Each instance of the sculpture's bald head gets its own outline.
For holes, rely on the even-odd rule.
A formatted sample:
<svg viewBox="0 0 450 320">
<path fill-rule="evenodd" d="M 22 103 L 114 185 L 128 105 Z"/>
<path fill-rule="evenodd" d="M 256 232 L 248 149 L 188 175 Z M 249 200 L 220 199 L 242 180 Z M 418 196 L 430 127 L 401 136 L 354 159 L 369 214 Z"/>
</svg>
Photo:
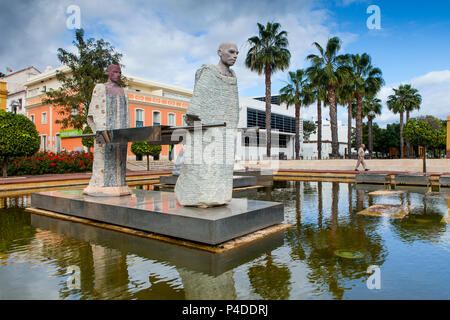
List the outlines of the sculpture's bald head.
<svg viewBox="0 0 450 320">
<path fill-rule="evenodd" d="M 109 65 L 107 69 L 108 79 L 109 80 L 115 83 L 117 83 L 120 81 L 121 75 L 121 69 L 119 65 L 112 64 L 110 65 Z"/>
<path fill-rule="evenodd" d="M 218 53 L 222 63 L 228 67 L 232 66 L 236 62 L 239 51 L 235 43 L 229 42 L 224 42 L 219 46 Z"/>
</svg>

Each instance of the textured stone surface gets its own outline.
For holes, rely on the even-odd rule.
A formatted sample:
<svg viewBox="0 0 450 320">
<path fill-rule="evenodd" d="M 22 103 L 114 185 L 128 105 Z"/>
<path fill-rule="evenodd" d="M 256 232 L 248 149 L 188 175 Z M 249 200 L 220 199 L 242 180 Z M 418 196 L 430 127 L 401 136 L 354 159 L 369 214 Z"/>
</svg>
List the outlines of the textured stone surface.
<svg viewBox="0 0 450 320">
<path fill-rule="evenodd" d="M 373 183 L 383 183 L 383 184 L 387 182 L 386 179 L 389 176 L 385 174 L 374 174 L 366 173 L 364 174 L 358 174 L 355 176 L 355 180 L 358 184 L 358 182 Z"/>
<path fill-rule="evenodd" d="M 205 209 L 180 206 L 173 192 L 167 192 L 132 190 L 132 195 L 120 197 L 95 197 L 83 195 L 81 190 L 63 190 L 34 193 L 31 197 L 31 207 L 98 221 L 130 228 L 203 243 L 215 245 L 270 226 L 281 223 L 284 219 L 283 204 L 279 203 L 244 199 L 234 199 L 227 205 Z"/>
<path fill-rule="evenodd" d="M 428 185 L 430 182 L 428 176 L 424 175 L 402 175 L 400 174 L 395 176 L 395 184 L 417 185 Z"/>
<path fill-rule="evenodd" d="M 400 190 L 376 190 L 378 191 L 369 192 L 369 195 L 376 196 L 387 196 L 396 195 L 404 193 L 404 191 Z"/>
<path fill-rule="evenodd" d="M 385 204 L 377 204 L 369 207 L 357 213 L 358 214 L 362 215 L 375 216 L 379 216 L 393 218 L 399 218 L 399 219 L 403 218 L 410 213 L 413 208 L 409 207 L 405 207 L 401 205 Z"/>
<path fill-rule="evenodd" d="M 196 72 L 194 92 L 186 114 L 198 116 L 204 124 L 210 124 L 226 122 L 226 128 L 215 128 L 204 130 L 202 135 L 191 135 L 192 139 L 186 139 L 184 147 L 184 162 L 175 188 L 175 192 L 179 202 L 185 206 L 213 206 L 225 204 L 231 201 L 232 197 L 235 142 L 235 137 L 239 114 L 239 106 L 237 80 L 234 71 L 232 77 L 222 75 L 214 65 L 204 65 Z M 188 118 L 187 125 L 195 125 Z"/>
<path fill-rule="evenodd" d="M 119 196 L 131 194 L 125 179 L 126 171 L 127 149 L 127 144 L 106 143 L 100 143 L 94 140 L 94 156 L 92 176 L 89 184 L 83 193 L 95 196 Z M 104 84 L 97 84 L 94 89 L 89 110 L 88 124 L 94 132 L 102 130 L 106 130 L 128 128 L 130 125 L 128 99 L 126 96 L 112 94 L 108 94 Z"/>
<path fill-rule="evenodd" d="M 257 178 L 253 176 L 233 176 L 233 188 L 238 188 L 251 186 L 255 186 L 257 183 Z M 160 179 L 160 184 L 165 185 L 175 185 L 177 181 L 178 177 L 178 176 L 173 175 L 171 176 L 161 176 Z"/>
</svg>

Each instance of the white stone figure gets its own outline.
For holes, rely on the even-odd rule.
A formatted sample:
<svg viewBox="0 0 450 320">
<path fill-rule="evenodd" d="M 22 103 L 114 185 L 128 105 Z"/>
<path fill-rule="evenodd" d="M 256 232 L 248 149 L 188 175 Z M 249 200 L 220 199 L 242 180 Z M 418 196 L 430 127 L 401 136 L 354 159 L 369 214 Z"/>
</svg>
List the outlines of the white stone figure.
<svg viewBox="0 0 450 320">
<path fill-rule="evenodd" d="M 92 175 L 88 186 L 84 189 L 83 193 L 92 196 L 120 196 L 132 194 L 126 183 L 127 143 L 108 143 L 95 139 L 94 144 L 94 157 Z M 104 130 L 121 129 L 130 127 L 129 109 L 128 98 L 125 94 L 124 90 L 118 85 L 121 75 L 121 71 L 119 65 L 110 65 L 108 68 L 108 81 L 103 84 L 97 84 L 94 88 L 90 105 L 87 121 L 93 132 Z"/>
<path fill-rule="evenodd" d="M 184 206 L 195 206 L 203 208 L 225 204 L 231 201 L 232 197 L 234 159 L 235 147 L 235 137 L 239 115 L 239 106 L 237 80 L 234 71 L 230 69 L 237 59 L 238 51 L 236 44 L 227 42 L 221 44 L 218 51 L 220 59 L 218 65 L 204 65 L 196 72 L 193 96 L 187 111 L 186 121 L 188 125 L 196 125 L 200 120 L 203 125 L 221 123 L 226 122 L 226 127 L 212 128 L 201 131 L 202 135 L 190 132 L 190 139 L 186 139 L 184 147 L 184 163 L 179 177 L 176 184 L 175 191 L 179 203 Z"/>
</svg>

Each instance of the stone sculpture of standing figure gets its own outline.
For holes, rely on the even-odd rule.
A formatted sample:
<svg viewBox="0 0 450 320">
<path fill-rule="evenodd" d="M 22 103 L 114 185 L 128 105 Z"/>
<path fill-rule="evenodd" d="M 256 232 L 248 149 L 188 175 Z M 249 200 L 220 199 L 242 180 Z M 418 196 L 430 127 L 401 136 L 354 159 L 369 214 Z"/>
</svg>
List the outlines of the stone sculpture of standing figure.
<svg viewBox="0 0 450 320">
<path fill-rule="evenodd" d="M 128 98 L 123 89 L 119 85 L 121 74 L 120 66 L 116 65 L 110 65 L 107 70 L 108 74 L 108 81 L 103 84 L 97 84 L 94 88 L 90 105 L 87 121 L 93 132 L 104 130 L 121 129 L 130 127 L 129 109 Z M 126 175 L 127 147 L 127 143 L 106 143 L 98 137 L 94 142 L 94 159 L 92 176 L 88 187 L 84 189 L 84 194 L 95 196 L 120 196 L 132 194 L 125 181 Z"/>
<path fill-rule="evenodd" d="M 239 116 L 239 101 L 236 75 L 230 68 L 236 61 L 238 54 L 237 45 L 226 41 L 219 46 L 218 53 L 220 60 L 217 65 L 204 65 L 196 71 L 193 96 L 187 111 L 186 118 L 187 125 L 195 125 L 200 121 L 202 125 L 226 122 L 226 127 L 203 130 L 201 135 L 190 134 L 191 139 L 186 139 L 184 149 L 184 162 L 175 189 L 176 196 L 181 205 L 188 206 L 195 206 L 205 208 L 225 204 L 231 201 L 232 197 L 235 139 Z"/>
</svg>

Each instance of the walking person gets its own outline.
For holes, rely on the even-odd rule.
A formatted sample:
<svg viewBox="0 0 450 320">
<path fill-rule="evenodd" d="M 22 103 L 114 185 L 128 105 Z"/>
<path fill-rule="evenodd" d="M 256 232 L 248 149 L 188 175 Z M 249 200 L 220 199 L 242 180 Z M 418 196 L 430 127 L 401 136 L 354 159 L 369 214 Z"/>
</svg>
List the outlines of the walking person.
<svg viewBox="0 0 450 320">
<path fill-rule="evenodd" d="M 363 168 L 365 171 L 369 171 L 369 170 L 366 166 L 364 159 L 365 155 L 365 150 L 364 152 L 365 146 L 363 143 L 360 148 L 358 150 L 358 158 L 357 163 L 355 169 L 355 171 L 359 171 L 358 168 L 362 163 Z"/>
</svg>

